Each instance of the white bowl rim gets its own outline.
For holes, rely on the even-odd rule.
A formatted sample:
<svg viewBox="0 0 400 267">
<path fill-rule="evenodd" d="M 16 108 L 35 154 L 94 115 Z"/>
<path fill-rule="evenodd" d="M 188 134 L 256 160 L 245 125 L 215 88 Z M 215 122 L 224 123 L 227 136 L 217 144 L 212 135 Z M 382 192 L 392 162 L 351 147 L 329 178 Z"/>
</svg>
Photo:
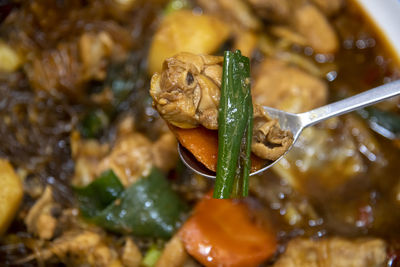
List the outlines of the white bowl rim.
<svg viewBox="0 0 400 267">
<path fill-rule="evenodd" d="M 400 0 L 353 0 L 364 10 L 366 14 L 372 21 L 377 28 L 381 33 L 379 37 L 383 37 L 390 47 L 392 55 L 396 57 L 397 64 L 400 64 Z"/>
</svg>

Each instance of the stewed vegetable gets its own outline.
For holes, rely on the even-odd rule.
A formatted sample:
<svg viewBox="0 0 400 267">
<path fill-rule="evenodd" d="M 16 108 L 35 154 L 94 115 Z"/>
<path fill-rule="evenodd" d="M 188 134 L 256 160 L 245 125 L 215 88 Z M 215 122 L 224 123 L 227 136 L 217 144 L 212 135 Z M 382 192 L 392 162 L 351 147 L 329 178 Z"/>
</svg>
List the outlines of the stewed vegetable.
<svg viewBox="0 0 400 267">
<path fill-rule="evenodd" d="M 2 266 L 69 266 L 186 267 L 241 266 L 304 267 L 313 266 L 394 267 L 399 260 L 400 183 L 399 178 L 400 144 L 398 136 L 399 100 L 392 99 L 358 114 L 349 114 L 306 129 L 291 151 L 267 172 L 248 177 L 249 168 L 256 170 L 269 161 L 280 157 L 292 142 L 292 136 L 264 113 L 263 105 L 295 113 L 300 113 L 326 104 L 340 97 L 352 95 L 400 77 L 400 69 L 395 57 L 370 21 L 352 0 L 71 0 L 67 1 L 29 0 L 0 0 L 0 179 L 2 200 L 0 204 L 0 262 Z M 178 142 L 211 172 L 219 173 L 217 181 L 194 174 L 180 162 L 177 149 Z"/>
</svg>

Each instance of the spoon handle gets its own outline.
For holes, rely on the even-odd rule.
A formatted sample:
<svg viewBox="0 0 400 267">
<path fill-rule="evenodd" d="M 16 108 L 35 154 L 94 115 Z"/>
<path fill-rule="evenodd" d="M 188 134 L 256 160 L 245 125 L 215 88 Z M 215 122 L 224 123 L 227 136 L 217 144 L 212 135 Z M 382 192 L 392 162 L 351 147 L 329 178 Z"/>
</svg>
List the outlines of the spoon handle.
<svg viewBox="0 0 400 267">
<path fill-rule="evenodd" d="M 400 79 L 380 86 L 361 93 L 336 102 L 314 109 L 310 111 L 298 114 L 301 119 L 302 125 L 304 127 L 308 127 L 332 117 L 338 116 L 382 101 L 395 96 L 400 95 Z"/>
</svg>

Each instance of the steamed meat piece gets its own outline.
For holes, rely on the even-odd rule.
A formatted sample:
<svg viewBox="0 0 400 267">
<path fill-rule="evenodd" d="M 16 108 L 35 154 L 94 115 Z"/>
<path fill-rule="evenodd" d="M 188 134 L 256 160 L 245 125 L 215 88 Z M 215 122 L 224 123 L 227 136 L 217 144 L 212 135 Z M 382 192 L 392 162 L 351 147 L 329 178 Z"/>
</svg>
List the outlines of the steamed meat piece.
<svg viewBox="0 0 400 267">
<path fill-rule="evenodd" d="M 326 103 L 328 91 L 326 84 L 322 80 L 311 75 L 296 67 L 289 65 L 283 61 L 274 59 L 266 59 L 259 68 L 255 80 L 252 91 L 253 97 L 255 103 L 283 110 L 294 113 L 304 112 L 320 106 Z"/>
<path fill-rule="evenodd" d="M 336 53 L 339 47 L 339 42 L 336 33 L 322 12 L 312 5 L 305 5 L 295 11 L 294 17 L 292 22 L 296 30 L 307 39 L 309 45 L 313 48 L 316 53 Z"/>
<path fill-rule="evenodd" d="M 315 241 L 308 239 L 298 238 L 289 242 L 288 246 L 285 252 L 273 266 L 276 267 L 381 267 L 385 266 L 386 254 L 386 246 L 383 240 L 377 239 L 368 239 L 348 240 L 340 238 L 331 238 Z"/>
<path fill-rule="evenodd" d="M 165 60 L 162 74 L 157 73 L 152 77 L 150 93 L 154 101 L 154 106 L 165 120 L 171 124 L 181 128 L 194 128 L 201 125 L 206 128 L 215 130 L 218 129 L 218 108 L 219 104 L 223 57 L 219 57 L 200 55 L 195 55 L 188 53 L 180 53 L 174 57 Z M 270 119 L 261 107 L 254 105 L 254 128 L 252 152 L 263 159 L 274 160 L 281 156 L 288 148 L 291 144 L 293 140 L 292 134 L 279 128 L 278 121 Z"/>
<path fill-rule="evenodd" d="M 292 2 L 289 0 L 248 0 L 248 1 L 253 7 L 259 16 L 266 20 L 276 22 L 281 22 L 286 21 L 290 18 L 291 6 Z"/>
</svg>

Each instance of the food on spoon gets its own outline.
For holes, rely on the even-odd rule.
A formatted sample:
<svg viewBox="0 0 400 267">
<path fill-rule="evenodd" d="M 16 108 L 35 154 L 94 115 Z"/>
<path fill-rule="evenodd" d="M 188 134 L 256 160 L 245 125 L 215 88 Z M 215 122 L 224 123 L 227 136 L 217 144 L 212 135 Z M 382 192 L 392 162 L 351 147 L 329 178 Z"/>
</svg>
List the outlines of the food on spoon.
<svg viewBox="0 0 400 267">
<path fill-rule="evenodd" d="M 9 208 L 6 219 L 10 224 L 0 240 L 0 261 L 2 266 L 117 266 L 194 267 L 232 264 L 237 253 L 244 260 L 241 243 L 233 248 L 235 238 L 242 240 L 241 223 L 237 226 L 238 205 L 244 208 L 250 222 L 260 230 L 264 223 L 275 231 L 264 230 L 271 238 L 263 242 L 272 246 L 249 251 L 259 266 L 343 266 L 371 267 L 396 266 L 400 259 L 400 193 L 399 166 L 400 157 L 399 102 L 396 98 L 363 113 L 364 120 L 354 113 L 327 121 L 304 131 L 290 153 L 268 171 L 249 179 L 250 196 L 241 201 L 211 200 L 199 219 L 196 207 L 215 182 L 193 173 L 178 161 L 176 139 L 191 146 L 217 170 L 218 131 L 205 128 L 201 123 L 190 129 L 169 125 L 174 135 L 153 108 L 149 90 L 150 79 L 155 67 L 161 74 L 162 62 L 180 52 L 199 54 L 221 55 L 222 51 L 239 49 L 251 59 L 253 103 L 296 113 L 309 110 L 346 96 L 358 93 L 382 83 L 400 78 L 399 66 L 381 34 L 353 1 L 335 0 L 146 0 L 82 0 L 60 1 L 36 0 L 0 0 L 0 155 L 10 168 L 0 168 L 0 172 L 21 185 L 2 187 L 9 198 L 0 205 Z M 100 173 L 112 169 L 121 184 L 102 187 L 123 194 L 107 206 L 102 215 L 126 217 L 101 226 L 86 219 L 84 212 L 106 199 L 96 189 L 86 208 L 80 206 L 73 188 L 86 186 L 101 179 Z M 225 237 L 213 247 L 229 259 L 208 261 L 197 252 L 190 252 L 181 235 L 193 219 L 207 227 L 195 242 Z M 158 222 L 173 226 L 176 203 L 172 198 L 162 202 L 156 189 L 175 192 L 191 210 L 179 218 L 175 233 L 168 231 L 169 241 L 155 237 Z M 333 47 L 327 37 L 329 31 L 339 39 L 335 55 L 321 55 L 321 48 Z M 108 229 L 118 227 L 131 226 L 135 232 L 116 234 Z M 147 177 L 153 167 L 160 169 L 166 178 L 156 179 Z M 148 222 L 141 231 L 128 217 Z M 252 152 L 252 166 L 266 163 Z M 228 212 L 214 213 L 213 208 L 220 210 L 220 206 L 230 206 Z M 296 25 L 295 20 L 301 10 L 304 25 Z M 253 256 L 268 252 L 274 254 L 263 259 Z M 151 232 L 151 237 L 140 237 L 144 230 Z M 380 6 L 386 8 L 390 1 L 379 1 Z M 313 16 L 306 16 L 310 8 L 315 10 Z M 17 197 L 18 205 L 11 205 L 12 198 Z M 10 188 L 18 189 L 19 194 L 11 194 Z M 230 228 L 228 233 L 213 230 Z M 138 199 L 138 190 L 146 196 Z M 247 260 L 242 266 L 252 266 Z"/>
<path fill-rule="evenodd" d="M 241 54 L 238 50 L 234 52 L 226 51 L 224 54 L 224 63 L 221 87 L 221 94 L 219 106 L 218 123 L 218 154 L 216 178 L 213 197 L 218 198 L 243 197 L 248 195 L 248 183 L 251 165 L 250 157 L 253 129 L 253 109 L 250 85 L 250 60 Z"/>
<path fill-rule="evenodd" d="M 154 101 L 154 106 L 168 123 L 180 128 L 195 128 L 201 126 L 213 130 L 218 130 L 218 110 L 220 98 L 220 92 L 222 72 L 222 64 L 223 58 L 214 56 L 204 55 L 197 55 L 182 52 L 168 59 L 164 62 L 162 72 L 154 74 L 152 78 L 150 93 Z M 281 130 L 277 121 L 272 119 L 264 112 L 262 108 L 255 104 L 254 107 L 257 123 L 254 125 L 253 132 L 258 134 L 253 137 L 252 152 L 263 159 L 270 160 L 275 160 L 285 152 L 291 144 L 293 138 L 290 132 Z M 196 156 L 196 150 L 191 152 Z"/>
</svg>

